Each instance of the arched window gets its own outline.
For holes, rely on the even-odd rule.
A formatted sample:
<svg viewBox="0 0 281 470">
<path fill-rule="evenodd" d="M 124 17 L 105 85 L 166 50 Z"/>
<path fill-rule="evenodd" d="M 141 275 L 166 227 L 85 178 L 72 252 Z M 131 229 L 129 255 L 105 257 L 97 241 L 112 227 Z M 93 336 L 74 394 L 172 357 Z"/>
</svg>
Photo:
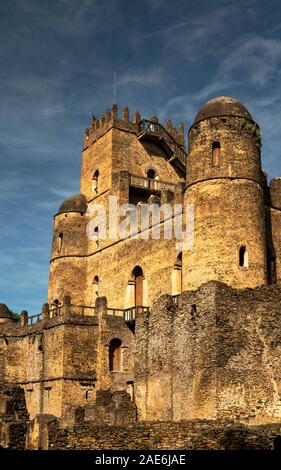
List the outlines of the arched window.
<svg viewBox="0 0 281 470">
<path fill-rule="evenodd" d="M 142 269 L 140 266 L 136 266 L 133 270 L 132 272 L 134 279 L 135 289 L 134 296 L 135 306 L 142 306 L 143 304 L 143 283 L 144 277 Z"/>
<path fill-rule="evenodd" d="M 122 352 L 121 345 L 122 347 L 122 342 L 119 338 L 115 338 L 110 341 L 109 348 L 109 370 L 112 371 L 121 371 L 122 365 Z"/>
<path fill-rule="evenodd" d="M 98 193 L 99 174 L 99 170 L 95 170 L 94 175 L 93 173 L 92 184 L 92 193 L 94 196 L 97 192 Z"/>
<path fill-rule="evenodd" d="M 172 274 L 172 295 L 177 295 L 181 293 L 182 291 L 182 252 L 180 252 L 177 256 Z"/>
<path fill-rule="evenodd" d="M 150 179 L 155 179 L 156 175 L 156 173 L 154 169 L 149 169 L 147 172 L 147 178 Z"/>
<path fill-rule="evenodd" d="M 244 268 L 248 268 L 248 251 L 246 246 L 241 246 L 239 250 L 239 266 Z"/>
<path fill-rule="evenodd" d="M 99 282 L 99 277 L 96 275 L 93 280 L 93 287 L 94 299 L 94 303 L 97 296 L 98 296 Z"/>
<path fill-rule="evenodd" d="M 152 189 L 157 189 L 157 184 L 158 176 L 155 170 L 151 168 L 152 169 L 148 169 L 146 176 L 149 181 L 147 182 L 148 184 L 147 186 Z"/>
<path fill-rule="evenodd" d="M 58 249 L 59 253 L 61 253 L 62 247 L 63 235 L 62 231 L 60 234 L 59 232 L 58 243 Z"/>
<path fill-rule="evenodd" d="M 218 141 L 214 141 L 212 145 L 212 166 L 214 167 L 218 167 L 220 163 L 220 148 L 221 150 L 220 142 Z"/>
</svg>

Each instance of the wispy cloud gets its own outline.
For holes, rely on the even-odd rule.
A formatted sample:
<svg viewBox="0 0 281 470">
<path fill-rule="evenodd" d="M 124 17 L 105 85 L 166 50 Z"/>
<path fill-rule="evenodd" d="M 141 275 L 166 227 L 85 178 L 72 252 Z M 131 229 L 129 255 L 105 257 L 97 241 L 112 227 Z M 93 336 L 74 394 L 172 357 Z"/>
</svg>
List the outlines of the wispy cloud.
<svg viewBox="0 0 281 470">
<path fill-rule="evenodd" d="M 147 87 L 147 86 L 154 85 L 161 83 L 163 76 L 163 70 L 159 67 L 155 68 L 154 66 L 152 69 L 144 70 L 144 69 L 138 72 L 136 71 L 131 71 L 124 74 L 120 76 L 118 76 L 117 83 L 118 86 L 125 86 L 131 84 L 139 85 Z"/>
</svg>

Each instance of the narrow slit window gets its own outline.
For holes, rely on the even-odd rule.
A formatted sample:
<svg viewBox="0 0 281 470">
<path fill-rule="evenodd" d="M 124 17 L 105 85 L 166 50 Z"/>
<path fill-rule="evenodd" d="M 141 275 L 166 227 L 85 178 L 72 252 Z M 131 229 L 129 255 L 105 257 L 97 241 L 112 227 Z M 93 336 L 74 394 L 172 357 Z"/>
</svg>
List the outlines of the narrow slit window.
<svg viewBox="0 0 281 470">
<path fill-rule="evenodd" d="M 93 195 L 97 193 L 98 193 L 99 187 L 98 189 L 99 177 L 99 170 L 96 170 L 94 173 L 92 180 L 92 191 Z"/>
<path fill-rule="evenodd" d="M 248 268 L 248 251 L 246 246 L 241 246 L 239 250 L 239 266 L 244 268 Z"/>
<path fill-rule="evenodd" d="M 63 233 L 61 233 L 63 232 L 59 233 L 58 242 L 58 249 L 59 253 L 61 253 L 62 247 L 63 237 Z"/>
<path fill-rule="evenodd" d="M 220 153 L 221 149 L 220 142 L 218 141 L 214 141 L 212 145 L 212 166 L 214 167 L 218 167 L 220 164 Z"/>
<path fill-rule="evenodd" d="M 95 300 L 97 296 L 98 298 L 99 281 L 99 277 L 97 276 L 95 276 L 93 280 L 93 284 L 94 296 L 94 300 Z"/>
</svg>

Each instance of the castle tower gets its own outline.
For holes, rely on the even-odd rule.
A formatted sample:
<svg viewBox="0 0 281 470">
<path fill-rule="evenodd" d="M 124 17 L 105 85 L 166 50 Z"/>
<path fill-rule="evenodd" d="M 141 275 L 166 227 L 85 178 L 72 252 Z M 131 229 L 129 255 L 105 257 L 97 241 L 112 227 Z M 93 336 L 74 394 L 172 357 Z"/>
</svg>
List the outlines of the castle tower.
<svg viewBox="0 0 281 470">
<path fill-rule="evenodd" d="M 71 294 L 72 298 L 77 305 L 84 302 L 84 290 L 86 287 L 86 259 L 84 255 L 87 251 L 88 238 L 86 233 L 87 219 L 86 213 L 87 209 L 87 201 L 84 195 L 75 195 L 63 202 L 54 218 L 54 232 L 51 257 L 49 284 L 48 300 L 51 306 L 54 304 L 61 304 L 66 294 Z"/>
<path fill-rule="evenodd" d="M 260 156 L 260 130 L 247 109 L 238 101 L 229 97 L 218 97 L 210 101 L 200 109 L 189 131 L 189 150 L 187 168 L 187 187 L 185 195 L 185 204 L 194 204 L 195 218 L 194 246 L 183 254 L 183 290 L 194 289 L 211 280 L 223 281 L 234 287 L 243 288 L 264 285 L 267 281 L 264 190 Z"/>
<path fill-rule="evenodd" d="M 142 119 L 138 112 L 131 116 L 127 106 L 119 117 L 117 106 L 113 104 L 112 109 L 107 111 L 98 119 L 93 116 L 90 127 L 85 130 L 82 153 L 80 180 L 80 194 L 67 200 L 63 203 L 55 217 L 54 234 L 49 283 L 49 304 L 61 302 L 65 295 L 70 295 L 73 305 L 94 307 L 97 297 L 106 296 L 110 307 L 122 309 L 134 306 L 136 302 L 145 306 L 152 304 L 155 298 L 164 293 L 171 291 L 176 283 L 172 277 L 176 257 L 180 254 L 174 252 L 174 239 L 163 240 L 159 244 L 152 239 L 148 240 L 135 238 L 123 239 L 114 225 L 114 210 L 127 203 L 136 206 L 138 218 L 143 204 L 164 200 L 167 190 L 172 200 L 182 202 L 182 186 L 185 176 L 185 165 L 186 155 L 184 139 L 184 128 L 181 123 L 177 132 L 170 121 L 166 130 L 155 115 L 152 119 Z M 116 216 L 116 226 L 123 220 L 125 216 Z M 161 268 L 163 282 L 159 283 L 159 267 Z M 154 260 L 159 259 L 159 265 Z"/>
</svg>

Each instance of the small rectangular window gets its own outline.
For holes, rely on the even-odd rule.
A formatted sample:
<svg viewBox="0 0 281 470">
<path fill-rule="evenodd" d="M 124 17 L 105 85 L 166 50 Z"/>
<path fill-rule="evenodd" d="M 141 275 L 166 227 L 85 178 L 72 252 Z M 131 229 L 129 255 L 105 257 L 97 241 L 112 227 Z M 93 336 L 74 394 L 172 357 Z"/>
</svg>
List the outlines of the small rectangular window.
<svg viewBox="0 0 281 470">
<path fill-rule="evenodd" d="M 241 246 L 239 250 L 239 266 L 244 268 L 248 268 L 248 252 L 246 246 Z"/>
<path fill-rule="evenodd" d="M 216 141 L 214 141 L 212 145 L 212 166 L 214 167 L 218 167 L 220 163 L 220 148 L 221 150 L 220 142 Z"/>
</svg>

